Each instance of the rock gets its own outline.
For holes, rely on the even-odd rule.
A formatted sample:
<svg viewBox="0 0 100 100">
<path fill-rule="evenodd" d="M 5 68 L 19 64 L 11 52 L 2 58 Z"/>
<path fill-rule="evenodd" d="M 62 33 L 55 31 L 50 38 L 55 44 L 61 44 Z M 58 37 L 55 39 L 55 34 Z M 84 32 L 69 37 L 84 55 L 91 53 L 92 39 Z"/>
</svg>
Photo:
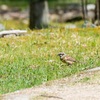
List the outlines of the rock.
<svg viewBox="0 0 100 100">
<path fill-rule="evenodd" d="M 4 11 L 8 11 L 9 9 L 10 8 L 6 5 L 1 5 L 0 10 Z"/>
<path fill-rule="evenodd" d="M 65 22 L 70 20 L 81 17 L 82 19 L 82 17 L 81 13 L 80 13 L 76 11 L 70 11 L 65 13 L 64 13 L 61 19 L 63 23 L 64 22 Z"/>
<path fill-rule="evenodd" d="M 20 8 L 16 7 L 10 8 L 8 6 L 8 10 L 6 6 L 7 5 L 2 5 L 0 8 L 0 18 L 3 19 L 11 20 L 14 19 L 14 20 L 25 19 L 29 18 L 29 9 L 28 8 L 22 11 Z"/>
<path fill-rule="evenodd" d="M 73 3 L 69 4 L 63 4 L 62 6 L 58 6 L 54 9 L 56 10 L 50 10 L 50 18 L 52 21 L 59 22 L 64 22 L 75 19 L 82 19 L 82 14 L 81 5 L 76 3 Z"/>
<path fill-rule="evenodd" d="M 0 31 L 5 30 L 5 26 L 2 24 L 0 24 Z"/>
<path fill-rule="evenodd" d="M 11 20 L 12 20 L 12 18 L 9 14 L 9 12 L 6 13 L 2 15 L 2 19 Z"/>
<path fill-rule="evenodd" d="M 29 18 L 29 17 L 28 13 L 20 13 L 19 19 L 25 19 Z"/>
<path fill-rule="evenodd" d="M 94 22 L 95 18 L 95 8 L 96 8 L 94 4 L 88 4 L 87 7 L 87 19 L 91 20 L 90 21 Z"/>
<path fill-rule="evenodd" d="M 95 5 L 93 4 L 88 4 L 87 6 L 87 10 L 95 10 Z"/>
<path fill-rule="evenodd" d="M 9 12 L 10 17 L 13 19 L 19 19 L 20 15 L 20 13 L 16 12 Z"/>
<path fill-rule="evenodd" d="M 95 11 L 91 10 L 90 9 L 87 13 L 87 18 L 92 21 L 93 20 L 95 19 Z"/>
<path fill-rule="evenodd" d="M 21 12 L 21 8 L 17 7 L 12 8 L 10 11 L 13 12 Z"/>
<path fill-rule="evenodd" d="M 9 11 L 9 7 L 6 5 L 1 5 L 0 8 L 0 14 L 4 14 L 8 12 Z"/>
<path fill-rule="evenodd" d="M 51 14 L 49 15 L 50 21 L 55 22 L 59 22 L 59 15 L 55 14 Z"/>
</svg>

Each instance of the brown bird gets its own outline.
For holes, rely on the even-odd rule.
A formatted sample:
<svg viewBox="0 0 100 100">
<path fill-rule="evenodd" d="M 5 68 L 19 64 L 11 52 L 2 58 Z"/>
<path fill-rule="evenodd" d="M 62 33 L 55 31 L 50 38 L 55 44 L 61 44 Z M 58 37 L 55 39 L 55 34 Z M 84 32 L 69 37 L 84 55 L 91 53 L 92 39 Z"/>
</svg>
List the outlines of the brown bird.
<svg viewBox="0 0 100 100">
<path fill-rule="evenodd" d="M 57 55 L 59 56 L 61 61 L 69 65 L 71 65 L 75 62 L 77 61 L 73 58 L 69 56 L 63 52 L 61 52 Z"/>
</svg>

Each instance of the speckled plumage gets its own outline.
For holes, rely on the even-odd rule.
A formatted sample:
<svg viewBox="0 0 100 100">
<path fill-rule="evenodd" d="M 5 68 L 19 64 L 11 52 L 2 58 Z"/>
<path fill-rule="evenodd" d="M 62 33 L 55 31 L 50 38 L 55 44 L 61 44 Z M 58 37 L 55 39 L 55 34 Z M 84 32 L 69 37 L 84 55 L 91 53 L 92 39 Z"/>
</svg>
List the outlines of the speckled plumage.
<svg viewBox="0 0 100 100">
<path fill-rule="evenodd" d="M 73 58 L 69 56 L 62 52 L 58 54 L 60 58 L 61 61 L 69 65 L 71 65 L 75 62 L 77 61 Z"/>
</svg>

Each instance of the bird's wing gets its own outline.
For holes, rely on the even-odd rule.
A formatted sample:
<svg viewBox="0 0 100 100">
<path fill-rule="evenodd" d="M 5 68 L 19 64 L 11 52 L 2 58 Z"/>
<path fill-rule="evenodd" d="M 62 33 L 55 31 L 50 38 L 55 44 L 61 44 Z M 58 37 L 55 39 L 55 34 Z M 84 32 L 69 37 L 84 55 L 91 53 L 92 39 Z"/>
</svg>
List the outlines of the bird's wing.
<svg viewBox="0 0 100 100">
<path fill-rule="evenodd" d="M 63 59 L 67 60 L 65 61 L 70 61 L 74 62 L 77 61 L 73 58 L 69 56 L 64 56 Z"/>
<path fill-rule="evenodd" d="M 73 58 L 68 56 L 67 59 L 74 62 L 77 61 Z"/>
</svg>

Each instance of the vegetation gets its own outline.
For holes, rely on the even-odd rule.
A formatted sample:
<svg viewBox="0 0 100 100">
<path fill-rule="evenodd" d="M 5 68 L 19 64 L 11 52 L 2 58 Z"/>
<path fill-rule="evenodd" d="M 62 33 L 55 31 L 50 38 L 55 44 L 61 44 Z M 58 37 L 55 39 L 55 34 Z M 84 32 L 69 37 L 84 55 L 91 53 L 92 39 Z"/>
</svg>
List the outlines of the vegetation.
<svg viewBox="0 0 100 100">
<path fill-rule="evenodd" d="M 21 7 L 22 9 L 29 6 L 29 0 L 20 0 L 22 1 L 16 0 L 0 0 L 0 4 L 5 4 L 9 6 L 17 7 Z M 81 4 L 80 0 L 47 0 L 49 3 L 49 7 L 51 7 L 51 8 L 56 6 L 54 5 L 58 5 L 62 6 L 68 3 L 80 3 Z M 95 3 L 95 0 L 88 0 L 88 3 Z"/>
<path fill-rule="evenodd" d="M 18 7 L 22 8 L 22 10 L 25 8 L 29 6 L 28 0 L 19 0 L 21 1 L 17 0 L 0 0 L 0 5 L 7 5 L 11 7 Z"/>
<path fill-rule="evenodd" d="M 90 28 L 84 29 L 80 28 L 72 29 L 65 29 L 64 26 L 66 25 L 60 25 L 58 26 L 57 24 L 55 28 L 51 28 L 39 30 L 34 30 L 32 31 L 28 30 L 28 35 L 24 36 L 16 37 L 0 38 L 0 70 L 0 92 L 1 94 L 6 93 L 25 88 L 32 87 L 32 86 L 41 84 L 50 80 L 52 80 L 72 75 L 86 69 L 94 67 L 100 66 L 100 28 Z M 62 51 L 73 57 L 79 62 L 71 66 L 67 66 L 67 65 L 62 63 L 57 55 L 58 53 Z M 14 21 L 3 21 L 3 24 L 8 28 L 6 29 L 15 28 L 13 29 L 21 28 L 25 29 L 28 27 L 21 23 Z"/>
</svg>

